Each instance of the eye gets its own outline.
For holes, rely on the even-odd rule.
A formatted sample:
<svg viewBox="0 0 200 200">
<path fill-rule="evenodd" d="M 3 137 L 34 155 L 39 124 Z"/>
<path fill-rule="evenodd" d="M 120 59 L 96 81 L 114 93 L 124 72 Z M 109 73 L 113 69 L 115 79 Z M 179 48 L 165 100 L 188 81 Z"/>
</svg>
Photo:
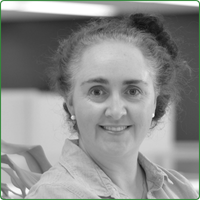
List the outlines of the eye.
<svg viewBox="0 0 200 200">
<path fill-rule="evenodd" d="M 102 89 L 98 88 L 94 88 L 90 90 L 89 94 L 95 97 L 99 97 L 104 95 L 107 93 Z"/>
<path fill-rule="evenodd" d="M 126 93 L 131 96 L 136 96 L 140 94 L 141 93 L 139 89 L 135 88 L 130 88 L 132 89 L 128 89 Z"/>
</svg>

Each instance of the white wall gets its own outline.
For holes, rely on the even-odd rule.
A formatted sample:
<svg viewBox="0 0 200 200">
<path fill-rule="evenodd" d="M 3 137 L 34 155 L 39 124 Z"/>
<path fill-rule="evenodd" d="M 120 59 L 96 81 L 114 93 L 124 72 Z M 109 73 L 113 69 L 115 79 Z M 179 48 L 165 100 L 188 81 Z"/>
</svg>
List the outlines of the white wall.
<svg viewBox="0 0 200 200">
<path fill-rule="evenodd" d="M 53 164 L 57 161 L 61 151 L 65 138 L 69 134 L 67 128 L 65 121 L 65 114 L 62 108 L 63 99 L 59 97 L 54 94 L 46 92 L 42 92 L 35 90 L 1 90 L 1 135 L 2 139 L 6 141 L 11 143 L 36 145 L 41 144 L 46 154 L 51 163 Z"/>
</svg>

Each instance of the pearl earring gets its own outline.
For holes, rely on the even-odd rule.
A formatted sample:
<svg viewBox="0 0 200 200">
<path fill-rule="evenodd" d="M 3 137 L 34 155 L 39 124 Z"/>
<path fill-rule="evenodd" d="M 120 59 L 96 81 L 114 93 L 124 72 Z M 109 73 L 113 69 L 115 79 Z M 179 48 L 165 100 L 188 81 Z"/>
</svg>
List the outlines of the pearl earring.
<svg viewBox="0 0 200 200">
<path fill-rule="evenodd" d="M 75 116 L 76 115 L 71 115 L 71 120 L 75 121 L 74 120 L 76 119 Z"/>
<path fill-rule="evenodd" d="M 152 115 L 152 118 L 154 118 L 155 114 L 154 112 Z"/>
</svg>

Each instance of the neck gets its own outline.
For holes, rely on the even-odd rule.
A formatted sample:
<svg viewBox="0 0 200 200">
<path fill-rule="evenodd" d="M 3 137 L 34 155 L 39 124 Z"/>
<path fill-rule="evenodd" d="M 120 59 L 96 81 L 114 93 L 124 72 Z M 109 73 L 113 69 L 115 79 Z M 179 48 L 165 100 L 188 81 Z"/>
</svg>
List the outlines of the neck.
<svg viewBox="0 0 200 200">
<path fill-rule="evenodd" d="M 135 152 L 135 154 L 131 153 L 129 155 L 117 156 L 100 155 L 100 152 L 96 155 L 90 155 L 95 162 L 104 172 L 112 181 L 112 182 L 120 188 L 125 194 L 129 195 L 129 197 L 134 198 L 141 198 L 143 190 L 143 179 L 144 179 L 142 170 L 138 163 L 138 152 Z"/>
<path fill-rule="evenodd" d="M 107 175 L 112 181 L 115 185 L 116 185 L 126 194 L 131 198 L 134 199 L 140 198 L 142 197 L 143 189 L 144 177 L 143 172 L 139 164 L 138 163 L 138 151 L 136 154 L 131 156 L 132 157 L 124 157 L 126 156 L 119 158 L 120 157 L 114 158 L 109 158 L 105 159 L 105 157 L 101 160 L 97 160 L 95 161 L 99 166 Z"/>
<path fill-rule="evenodd" d="M 131 156 L 113 157 L 109 156 L 105 157 L 106 156 L 101 156 L 97 157 L 95 161 L 102 169 L 111 179 L 114 183 L 118 185 L 117 183 L 123 181 L 127 182 L 128 184 L 132 182 L 132 181 L 136 179 L 136 177 L 139 165 L 138 167 L 137 157 L 138 159 L 138 153 L 135 153 L 137 154 Z M 131 173 L 131 177 L 130 175 Z"/>
</svg>

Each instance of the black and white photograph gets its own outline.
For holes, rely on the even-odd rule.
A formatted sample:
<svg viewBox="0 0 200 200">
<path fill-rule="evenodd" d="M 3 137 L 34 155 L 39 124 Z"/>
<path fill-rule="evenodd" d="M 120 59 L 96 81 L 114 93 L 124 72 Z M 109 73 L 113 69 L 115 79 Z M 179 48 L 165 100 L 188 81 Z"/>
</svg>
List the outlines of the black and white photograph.
<svg viewBox="0 0 200 200">
<path fill-rule="evenodd" d="M 1 199 L 199 199 L 199 1 L 1 1 Z"/>
</svg>

